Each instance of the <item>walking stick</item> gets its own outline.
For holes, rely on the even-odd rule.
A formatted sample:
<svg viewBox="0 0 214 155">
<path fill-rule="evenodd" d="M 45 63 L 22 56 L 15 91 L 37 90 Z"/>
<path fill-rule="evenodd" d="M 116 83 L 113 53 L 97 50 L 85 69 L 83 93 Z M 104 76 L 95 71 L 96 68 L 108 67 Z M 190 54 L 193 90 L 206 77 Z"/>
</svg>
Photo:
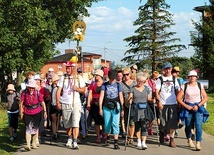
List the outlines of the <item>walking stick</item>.
<svg viewBox="0 0 214 155">
<path fill-rule="evenodd" d="M 125 151 L 127 146 L 127 142 L 128 134 L 129 134 L 128 131 L 130 119 L 131 105 L 130 103 L 128 113 L 127 127 L 126 129 L 127 133 L 125 139 Z"/>
<path fill-rule="evenodd" d="M 156 132 L 157 135 L 157 140 L 159 148 L 160 146 L 159 132 L 158 121 L 158 120 L 157 116 L 155 103 L 153 103 L 154 111 L 154 113 L 156 121 L 155 122 L 156 130 L 157 134 Z"/>
</svg>

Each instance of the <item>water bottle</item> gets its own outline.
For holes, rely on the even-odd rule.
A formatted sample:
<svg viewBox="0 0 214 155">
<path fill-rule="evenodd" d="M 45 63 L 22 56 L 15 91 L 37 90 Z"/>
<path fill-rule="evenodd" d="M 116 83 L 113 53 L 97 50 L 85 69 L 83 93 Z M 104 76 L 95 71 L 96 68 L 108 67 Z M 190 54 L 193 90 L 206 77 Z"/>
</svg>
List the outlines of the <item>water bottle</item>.
<svg viewBox="0 0 214 155">
<path fill-rule="evenodd" d="M 44 126 L 46 129 L 47 125 L 47 119 L 44 119 Z"/>
</svg>

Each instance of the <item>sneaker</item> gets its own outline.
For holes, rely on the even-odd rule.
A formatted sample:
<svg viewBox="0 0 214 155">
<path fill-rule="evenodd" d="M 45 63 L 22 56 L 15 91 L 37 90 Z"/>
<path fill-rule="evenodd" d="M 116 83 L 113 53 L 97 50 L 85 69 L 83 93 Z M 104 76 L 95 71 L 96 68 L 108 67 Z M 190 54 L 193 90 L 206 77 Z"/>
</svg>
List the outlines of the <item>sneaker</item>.
<svg viewBox="0 0 214 155">
<path fill-rule="evenodd" d="M 53 140 L 57 140 L 57 135 L 55 134 L 53 134 L 52 137 Z"/>
<path fill-rule="evenodd" d="M 201 149 L 201 148 L 200 144 L 196 144 L 196 151 L 200 151 Z"/>
<path fill-rule="evenodd" d="M 180 129 L 184 126 L 182 123 L 179 123 L 178 126 L 179 130 Z"/>
<path fill-rule="evenodd" d="M 141 140 L 138 139 L 137 142 L 137 146 L 140 150 L 142 147 Z"/>
<path fill-rule="evenodd" d="M 120 148 L 118 144 L 119 143 L 115 143 L 114 145 L 114 149 L 117 150 L 121 149 Z"/>
<path fill-rule="evenodd" d="M 11 143 L 12 142 L 14 141 L 14 137 L 12 135 L 10 138 Z"/>
<path fill-rule="evenodd" d="M 36 145 L 38 148 L 40 144 L 38 139 L 37 138 Z"/>
<path fill-rule="evenodd" d="M 128 133 L 124 132 L 122 134 L 122 138 L 125 138 L 127 134 Z"/>
<path fill-rule="evenodd" d="M 104 142 L 105 146 L 109 146 L 110 144 L 110 140 L 106 139 L 104 139 Z"/>
<path fill-rule="evenodd" d="M 72 147 L 73 140 L 70 138 L 68 138 L 68 140 L 66 144 L 67 147 Z"/>
<path fill-rule="evenodd" d="M 27 151 L 31 151 L 31 148 L 29 146 L 25 146 L 24 149 Z"/>
<path fill-rule="evenodd" d="M 143 150 L 147 149 L 147 146 L 145 142 L 144 143 L 143 141 L 141 146 Z"/>
<path fill-rule="evenodd" d="M 191 148 L 195 148 L 195 146 L 192 140 L 191 140 L 189 141 L 188 142 L 188 146 Z"/>
<path fill-rule="evenodd" d="M 191 137 L 192 141 L 196 140 L 195 139 L 195 134 L 192 134 Z"/>
<path fill-rule="evenodd" d="M 78 142 L 73 142 L 73 149 L 79 149 L 79 147 L 77 143 Z"/>
<path fill-rule="evenodd" d="M 13 137 L 16 138 L 17 136 L 17 132 L 13 132 Z"/>
<path fill-rule="evenodd" d="M 61 118 L 60 122 L 60 126 L 63 127 L 64 126 L 63 121 Z"/>
</svg>

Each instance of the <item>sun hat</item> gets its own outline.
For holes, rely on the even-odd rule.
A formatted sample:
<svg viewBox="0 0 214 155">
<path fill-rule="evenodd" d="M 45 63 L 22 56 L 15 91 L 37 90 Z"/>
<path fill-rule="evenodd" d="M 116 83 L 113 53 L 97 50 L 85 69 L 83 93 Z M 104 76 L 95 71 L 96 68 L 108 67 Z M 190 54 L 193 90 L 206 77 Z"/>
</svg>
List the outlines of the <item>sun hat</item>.
<svg viewBox="0 0 214 155">
<path fill-rule="evenodd" d="M 137 65 L 133 65 L 132 68 L 133 69 L 138 70 L 138 69 Z"/>
<path fill-rule="evenodd" d="M 188 78 L 190 76 L 194 76 L 198 77 L 198 72 L 197 74 L 196 70 L 191 70 L 188 74 Z"/>
<path fill-rule="evenodd" d="M 36 88 L 37 86 L 36 81 L 34 80 L 29 80 L 27 86 L 26 84 L 27 87 Z"/>
<path fill-rule="evenodd" d="M 162 69 L 171 68 L 172 68 L 172 64 L 169 62 L 165 62 L 163 65 Z"/>
<path fill-rule="evenodd" d="M 175 66 L 174 69 L 175 71 L 180 72 L 180 70 L 179 66 Z"/>
<path fill-rule="evenodd" d="M 12 84 L 8 84 L 6 92 L 7 91 L 11 90 L 15 91 L 14 85 Z"/>
<path fill-rule="evenodd" d="M 75 65 L 75 63 L 70 62 L 72 61 L 68 61 L 65 63 L 62 64 L 65 65 L 67 67 L 74 67 Z"/>
<path fill-rule="evenodd" d="M 41 76 L 38 74 L 37 73 L 34 77 L 34 80 L 41 80 Z"/>
<path fill-rule="evenodd" d="M 53 68 L 49 68 L 48 71 L 53 72 L 55 70 Z"/>
<path fill-rule="evenodd" d="M 117 75 L 116 71 L 111 69 L 108 73 L 109 80 L 110 79 L 114 79 L 118 76 Z"/>
<path fill-rule="evenodd" d="M 104 72 L 102 71 L 104 70 L 97 69 L 94 71 L 94 75 L 97 75 L 103 77 Z"/>
<path fill-rule="evenodd" d="M 52 81 L 56 81 L 60 79 L 58 74 L 54 74 L 52 77 Z"/>
</svg>

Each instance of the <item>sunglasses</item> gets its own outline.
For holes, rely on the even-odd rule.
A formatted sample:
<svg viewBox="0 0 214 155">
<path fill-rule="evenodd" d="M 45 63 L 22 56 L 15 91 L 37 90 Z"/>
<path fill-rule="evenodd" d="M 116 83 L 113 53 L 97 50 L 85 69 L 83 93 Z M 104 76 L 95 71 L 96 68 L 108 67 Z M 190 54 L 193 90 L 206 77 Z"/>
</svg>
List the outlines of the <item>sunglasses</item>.
<svg viewBox="0 0 214 155">
<path fill-rule="evenodd" d="M 124 76 L 129 76 L 129 73 L 125 74 L 122 75 Z"/>
</svg>

